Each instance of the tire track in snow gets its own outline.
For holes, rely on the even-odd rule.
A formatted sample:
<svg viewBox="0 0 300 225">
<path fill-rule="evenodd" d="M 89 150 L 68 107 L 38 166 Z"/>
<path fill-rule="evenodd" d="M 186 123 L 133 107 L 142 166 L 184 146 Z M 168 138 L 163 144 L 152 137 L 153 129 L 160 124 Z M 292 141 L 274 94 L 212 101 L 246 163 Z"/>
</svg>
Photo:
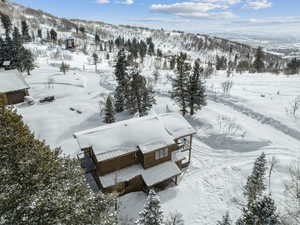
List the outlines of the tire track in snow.
<svg viewBox="0 0 300 225">
<path fill-rule="evenodd" d="M 270 126 L 278 130 L 287 135 L 300 141 L 300 131 L 297 130 L 289 127 L 281 122 L 273 118 L 266 116 L 240 104 L 232 101 L 231 100 L 219 95 L 217 96 L 211 92 L 209 90 L 207 95 L 208 99 L 214 102 L 223 104 L 230 107 L 235 110 L 259 122 Z"/>
</svg>

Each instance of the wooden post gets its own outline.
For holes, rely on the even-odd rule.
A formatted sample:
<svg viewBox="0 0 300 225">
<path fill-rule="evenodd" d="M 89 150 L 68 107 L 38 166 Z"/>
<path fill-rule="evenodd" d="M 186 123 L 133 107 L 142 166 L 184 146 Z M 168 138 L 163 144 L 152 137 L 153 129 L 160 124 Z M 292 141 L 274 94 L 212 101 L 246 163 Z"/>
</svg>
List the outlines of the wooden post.
<svg viewBox="0 0 300 225">
<path fill-rule="evenodd" d="M 190 144 L 189 153 L 189 157 L 188 164 L 190 164 L 191 158 L 192 142 L 193 135 L 191 135 L 190 138 Z"/>
</svg>

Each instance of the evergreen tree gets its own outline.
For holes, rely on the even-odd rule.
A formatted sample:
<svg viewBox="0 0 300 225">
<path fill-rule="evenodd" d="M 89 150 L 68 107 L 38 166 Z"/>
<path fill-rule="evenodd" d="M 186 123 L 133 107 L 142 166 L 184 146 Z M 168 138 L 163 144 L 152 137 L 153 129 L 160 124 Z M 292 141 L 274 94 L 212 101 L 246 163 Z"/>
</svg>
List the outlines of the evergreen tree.
<svg viewBox="0 0 300 225">
<path fill-rule="evenodd" d="M 255 204 L 252 204 L 247 208 L 243 210 L 243 215 L 239 220 L 237 224 L 238 225 L 281 225 L 280 218 L 279 220 L 279 216 L 277 213 L 277 208 L 276 208 L 274 200 L 269 196 L 264 196 L 263 198 L 258 200 Z"/>
<path fill-rule="evenodd" d="M 120 112 L 124 111 L 125 98 L 127 87 L 128 77 L 127 66 L 127 62 L 126 58 L 125 51 L 126 50 L 122 49 L 118 52 L 117 60 L 114 73 L 116 77 L 117 83 L 118 81 L 118 86 L 115 92 L 115 104 L 116 102 L 115 108 L 116 112 Z"/>
<path fill-rule="evenodd" d="M 41 29 L 38 29 L 38 36 L 41 40 L 43 38 L 42 31 Z"/>
<path fill-rule="evenodd" d="M 63 72 L 65 76 L 66 72 L 70 69 L 70 66 L 67 64 L 63 62 L 62 61 L 60 68 L 60 72 Z"/>
<path fill-rule="evenodd" d="M 175 68 L 176 64 L 176 56 L 172 56 L 170 60 L 170 69 L 173 70 Z"/>
<path fill-rule="evenodd" d="M 177 57 L 177 68 L 176 73 L 177 75 L 175 79 L 173 79 L 173 83 L 172 98 L 174 98 L 176 102 L 180 105 L 183 116 L 187 113 L 188 102 L 187 101 L 188 95 L 187 91 L 188 83 L 188 77 L 190 70 L 190 66 L 186 61 L 187 56 L 183 53 L 179 53 L 181 54 Z"/>
<path fill-rule="evenodd" d="M 128 82 L 127 87 L 127 91 L 125 97 L 125 104 L 126 108 L 129 112 L 133 114 L 138 112 L 140 116 L 142 116 L 146 115 L 148 110 L 151 109 L 152 105 L 155 103 L 153 91 L 151 86 L 147 87 L 147 83 L 146 79 L 142 76 L 137 68 L 133 68 L 130 74 L 130 79 Z"/>
<path fill-rule="evenodd" d="M 29 74 L 30 76 L 30 72 L 35 69 L 34 59 L 33 55 L 30 50 L 26 49 L 22 47 L 20 53 L 18 53 L 22 56 L 19 58 L 22 58 L 21 63 L 24 67 L 24 71 L 26 71 L 28 76 Z"/>
<path fill-rule="evenodd" d="M 248 177 L 246 186 L 244 188 L 244 196 L 246 197 L 249 204 L 256 201 L 258 198 L 262 196 L 266 188 L 265 185 L 265 177 L 267 168 L 266 165 L 266 157 L 264 153 L 262 153 L 256 160 L 253 167 L 252 174 Z"/>
<path fill-rule="evenodd" d="M 123 112 L 125 107 L 124 104 L 125 104 L 125 100 L 124 91 L 123 87 L 119 85 L 116 89 L 114 94 L 115 102 L 115 111 L 118 112 Z"/>
<path fill-rule="evenodd" d="M 236 225 L 281 225 L 278 215 L 276 211 L 276 207 L 274 202 L 270 195 L 265 195 L 265 184 L 266 162 L 266 157 L 263 152 L 255 161 L 254 166 L 252 173 L 248 178 L 244 193 L 245 197 L 246 197 L 247 203 L 243 208 L 242 212 L 242 216 L 237 221 Z"/>
<path fill-rule="evenodd" d="M 9 16 L 5 14 L 2 14 L 0 11 L 1 21 L 1 22 L 5 30 L 6 37 L 7 39 L 10 34 L 12 30 L 12 23 Z"/>
<path fill-rule="evenodd" d="M 297 58 L 295 58 L 291 60 L 287 65 L 287 74 L 298 74 L 300 69 L 300 60 L 297 60 Z"/>
<path fill-rule="evenodd" d="M 115 121 L 115 116 L 114 109 L 111 97 L 109 95 L 106 101 L 105 111 L 105 115 L 104 122 L 110 124 L 110 123 L 114 123 Z"/>
<path fill-rule="evenodd" d="M 201 75 L 203 72 L 203 68 L 201 68 L 199 63 L 197 59 L 194 64 L 193 71 L 189 77 L 188 85 L 187 89 L 188 97 L 187 101 L 189 105 L 191 115 L 194 115 L 195 111 L 200 110 L 201 110 L 202 107 L 207 105 L 206 100 L 206 93 L 205 84 L 201 79 Z"/>
<path fill-rule="evenodd" d="M 135 224 L 138 225 L 163 225 L 163 212 L 161 209 L 159 196 L 156 194 L 154 190 L 150 190 L 143 210 L 139 213 L 139 217 Z"/>
<path fill-rule="evenodd" d="M 22 33 L 22 37 L 25 42 L 27 42 L 31 40 L 31 38 L 29 34 L 29 28 L 26 21 L 24 20 L 21 21 Z"/>
<path fill-rule="evenodd" d="M 97 72 L 97 65 L 99 58 L 99 56 L 95 53 L 93 53 L 93 57 L 92 55 L 95 67 L 95 71 Z"/>
<path fill-rule="evenodd" d="M 84 180 L 84 175 L 77 159 L 73 159 L 62 156 L 59 149 L 51 150 L 45 143 L 35 139 L 35 136 L 23 122 L 21 117 L 15 113 L 5 109 L 0 110 L 0 158 L 1 162 L 0 167 L 0 225 L 16 224 L 20 225 L 37 224 L 49 225 L 88 224 L 117 225 L 116 213 L 114 209 L 115 200 L 115 196 L 111 195 L 105 195 L 101 193 L 94 193 L 86 184 Z"/>
<path fill-rule="evenodd" d="M 264 54 L 262 49 L 260 46 L 257 50 L 254 63 L 253 62 L 253 66 L 255 70 L 255 72 L 259 73 L 264 72 L 265 68 L 264 58 Z"/>
<path fill-rule="evenodd" d="M 50 32 L 50 41 L 55 42 L 57 41 L 57 32 L 53 29 L 51 29 Z"/>
<path fill-rule="evenodd" d="M 100 43 L 100 35 L 99 37 L 98 33 L 95 34 L 95 39 L 96 49 L 97 49 Z"/>
<path fill-rule="evenodd" d="M 226 216 L 223 216 L 222 220 L 217 222 L 217 225 L 231 225 L 232 224 L 231 221 L 230 217 L 228 212 L 224 215 Z"/>
</svg>

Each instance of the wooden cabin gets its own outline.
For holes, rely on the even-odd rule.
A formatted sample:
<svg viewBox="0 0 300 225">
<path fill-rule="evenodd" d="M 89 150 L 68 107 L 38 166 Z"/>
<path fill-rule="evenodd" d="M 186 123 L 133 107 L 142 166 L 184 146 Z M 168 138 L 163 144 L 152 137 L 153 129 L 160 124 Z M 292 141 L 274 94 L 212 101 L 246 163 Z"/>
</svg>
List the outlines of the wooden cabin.
<svg viewBox="0 0 300 225">
<path fill-rule="evenodd" d="M 72 50 L 76 48 L 75 43 L 75 39 L 73 38 L 69 38 L 65 40 L 65 48 L 68 50 Z"/>
<path fill-rule="evenodd" d="M 22 74 L 21 74 L 16 70 L 9 70 L 7 71 L 0 71 L 0 94 L 1 102 L 5 104 L 3 105 L 8 105 L 17 104 L 23 102 L 24 102 L 24 97 L 29 95 L 28 90 L 30 88 L 26 81 L 25 80 Z"/>
<path fill-rule="evenodd" d="M 183 168 L 188 166 L 190 162 L 192 145 L 192 139 L 195 132 L 194 128 L 180 114 L 174 113 L 168 113 L 155 116 L 147 116 L 114 123 L 74 134 L 75 137 L 80 147 L 81 152 L 78 156 L 87 173 L 92 174 L 100 190 L 104 192 L 110 192 L 117 191 L 121 194 L 137 191 L 146 191 L 150 188 L 163 188 L 172 182 L 176 184 Z"/>
</svg>

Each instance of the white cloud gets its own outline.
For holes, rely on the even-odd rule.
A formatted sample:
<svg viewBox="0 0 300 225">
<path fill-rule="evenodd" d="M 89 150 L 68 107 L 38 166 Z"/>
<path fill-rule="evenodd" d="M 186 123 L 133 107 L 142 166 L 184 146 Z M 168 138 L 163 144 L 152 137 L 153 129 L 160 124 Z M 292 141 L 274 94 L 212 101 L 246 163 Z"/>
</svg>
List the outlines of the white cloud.
<svg viewBox="0 0 300 225">
<path fill-rule="evenodd" d="M 152 5 L 150 9 L 155 12 L 165 13 L 166 14 L 170 14 L 182 17 L 198 19 L 217 19 L 221 18 L 228 19 L 237 17 L 231 12 L 227 11 L 219 11 L 229 9 L 229 4 L 235 4 L 241 1 L 239 0 L 202 0 L 200 3 L 199 0 L 192 2 L 183 2 L 171 4 L 156 4 Z"/>
<path fill-rule="evenodd" d="M 291 16 L 289 17 L 277 17 L 259 18 L 261 19 L 254 18 L 243 20 L 235 21 L 235 23 L 244 24 L 242 25 L 258 26 L 277 25 L 297 24 L 300 24 L 300 16 Z"/>
<path fill-rule="evenodd" d="M 155 22 L 172 23 L 183 23 L 190 22 L 190 20 L 186 19 L 167 18 L 153 17 L 145 17 L 141 18 L 129 18 L 129 21 L 142 22 Z"/>
<path fill-rule="evenodd" d="M 134 4 L 134 0 L 122 0 L 118 1 L 115 1 L 115 3 L 121 4 L 125 4 L 129 5 Z M 102 4 L 106 4 L 112 2 L 109 0 L 96 0 L 98 4 L 99 3 Z"/>
<path fill-rule="evenodd" d="M 124 0 L 122 1 L 118 1 L 119 4 L 125 4 L 130 5 L 134 3 L 134 0 Z"/>
<path fill-rule="evenodd" d="M 227 9 L 228 7 L 227 5 L 217 4 L 208 3 L 190 2 L 179 2 L 181 3 L 167 4 L 155 4 L 151 6 L 151 10 L 154 11 L 159 12 L 172 14 L 183 13 L 202 12 L 206 12 L 215 9 Z"/>
<path fill-rule="evenodd" d="M 245 8 L 257 10 L 261 9 L 268 8 L 272 7 L 272 3 L 267 0 L 258 0 L 256 1 L 249 1 L 245 4 L 243 8 Z"/>
<path fill-rule="evenodd" d="M 202 0 L 202 1 L 206 2 L 215 3 L 223 3 L 231 5 L 233 5 L 241 2 L 241 0 Z M 198 1 L 200 2 L 201 0 L 196 0 L 194 1 Z"/>
<path fill-rule="evenodd" d="M 104 4 L 109 3 L 111 1 L 109 0 L 97 0 L 97 3 Z"/>
</svg>

